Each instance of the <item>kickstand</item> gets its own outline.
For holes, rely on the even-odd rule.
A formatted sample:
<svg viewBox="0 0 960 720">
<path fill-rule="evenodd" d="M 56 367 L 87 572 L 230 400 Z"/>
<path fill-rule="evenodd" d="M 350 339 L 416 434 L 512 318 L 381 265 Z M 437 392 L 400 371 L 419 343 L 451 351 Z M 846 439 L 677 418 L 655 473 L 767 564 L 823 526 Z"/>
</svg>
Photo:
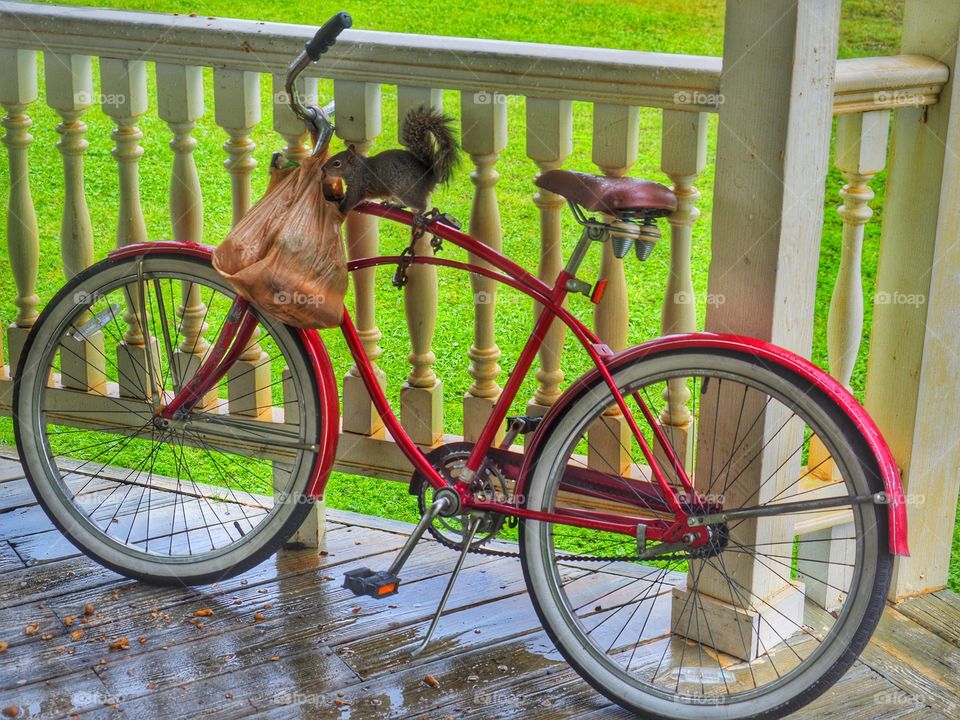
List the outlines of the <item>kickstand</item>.
<svg viewBox="0 0 960 720">
<path fill-rule="evenodd" d="M 426 636 L 422 643 L 411 654 L 412 658 L 420 655 L 432 639 L 455 583 L 463 567 L 467 555 L 481 523 L 481 518 L 472 518 L 464 538 L 461 552 L 441 599 Z"/>
</svg>

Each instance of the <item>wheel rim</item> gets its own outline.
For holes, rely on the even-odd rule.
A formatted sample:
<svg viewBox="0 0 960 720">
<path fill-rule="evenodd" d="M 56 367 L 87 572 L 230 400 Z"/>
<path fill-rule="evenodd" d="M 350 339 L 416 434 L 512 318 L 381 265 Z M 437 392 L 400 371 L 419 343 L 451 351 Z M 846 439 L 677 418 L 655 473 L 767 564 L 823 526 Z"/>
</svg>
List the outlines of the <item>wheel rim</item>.
<svg viewBox="0 0 960 720">
<path fill-rule="evenodd" d="M 545 523 L 530 523 L 526 532 L 537 538 L 539 567 L 547 578 L 547 588 L 535 592 L 558 610 L 544 620 L 569 659 L 589 675 L 591 667 L 607 677 L 594 685 L 617 685 L 623 693 L 629 688 L 635 703 L 667 712 L 684 703 L 692 708 L 735 703 L 772 707 L 789 697 L 796 680 L 817 675 L 811 668 L 832 665 L 840 653 L 833 640 L 859 627 L 867 594 L 857 591 L 872 585 L 867 547 L 876 546 L 875 529 L 863 520 L 875 510 L 851 506 L 849 530 L 833 536 L 852 555 L 826 563 L 810 550 L 823 540 L 817 535 L 791 538 L 789 534 L 752 545 L 744 543 L 742 529 L 733 527 L 727 549 L 699 561 L 688 555 L 647 563 L 626 560 L 637 555 L 637 542 L 619 535 L 617 540 Z M 803 435 L 796 454 L 806 461 L 812 430 L 822 439 L 844 482 L 838 490 L 819 491 L 839 495 L 853 493 L 857 473 L 848 448 L 837 447 L 825 429 L 831 421 L 787 400 L 781 388 L 759 383 L 745 395 L 761 389 L 786 409 L 784 416 L 804 415 Z M 789 597 L 778 602 L 757 596 L 732 566 L 742 563 L 736 556 L 758 557 L 759 570 L 785 585 L 805 581 L 802 610 L 790 611 Z M 638 388 L 656 416 L 674 400 L 679 379 L 695 376 L 694 368 L 673 369 L 636 378 L 630 389 Z M 729 632 L 716 630 L 717 604 L 722 612 L 737 608 L 759 616 L 758 624 L 767 631 L 746 637 L 739 627 L 742 656 L 760 656 L 751 662 L 735 659 Z M 551 444 L 545 454 L 556 452 L 557 460 L 549 464 L 553 473 L 589 443 L 583 438 L 588 427 L 599 428 L 601 437 L 610 440 L 609 426 L 596 423 L 592 412 L 583 417 L 562 450 Z M 559 496 L 556 482 L 540 496 L 531 496 L 529 507 L 577 509 L 590 506 L 568 490 Z M 825 576 L 822 595 L 848 593 L 844 602 L 813 613 L 809 596 L 819 594 L 806 572 L 813 569 Z M 695 422 L 710 419 L 698 397 L 698 381 L 687 380 Z M 697 481 L 698 489 L 729 494 L 735 484 L 728 473 L 725 483 Z M 624 580 L 610 583 L 607 590 L 586 590 L 602 574 L 621 574 Z M 696 455 L 705 448 L 695 442 L 691 466 L 723 468 L 723 464 Z M 605 558 L 605 565 L 590 560 L 557 562 L 558 555 L 569 555 L 571 551 Z M 759 492 L 769 502 L 784 502 L 792 482 L 786 481 L 773 493 Z M 713 392 L 723 407 L 731 405 L 728 391 L 718 383 Z M 633 443 L 627 464 L 635 468 L 641 455 Z M 732 521 L 730 525 L 751 521 L 758 533 L 773 520 Z M 727 435 L 749 435 L 732 420 Z M 727 373 L 727 387 L 745 378 Z M 764 407 L 765 423 L 778 414 Z M 593 411 L 602 412 L 604 403 L 595 398 Z M 789 460 L 791 453 L 784 447 L 778 455 Z M 670 583 L 682 588 L 676 600 Z M 642 418 L 631 400 L 631 406 L 641 423 Z M 805 560 L 798 574 L 798 556 Z"/>
<path fill-rule="evenodd" d="M 207 329 L 206 340 L 215 339 L 235 295 L 211 269 L 176 261 L 147 259 L 139 268 L 132 263 L 92 277 L 59 300 L 76 303 L 76 310 L 51 314 L 44 346 L 30 357 L 36 370 L 24 373 L 31 408 L 28 434 L 21 417 L 19 437 L 27 447 L 35 481 L 67 532 L 95 554 L 123 564 L 195 568 L 230 563 L 263 545 L 273 532 L 263 532 L 291 512 L 289 504 L 299 502 L 316 454 L 306 449 L 316 434 L 316 408 L 311 389 L 302 385 L 303 370 L 293 335 L 285 328 L 260 318 L 257 356 L 248 345 L 249 364 L 221 382 L 187 420 L 162 427 L 154 416 L 155 402 L 168 397 L 194 372 L 205 343 L 189 332 L 187 323 Z M 304 447 L 294 450 L 270 447 L 258 454 L 280 417 L 274 409 L 257 417 L 241 417 L 229 411 L 244 406 L 228 405 L 228 383 L 244 388 L 244 373 L 258 376 L 258 401 L 271 408 L 287 408 L 284 439 Z M 69 385 L 89 388 L 75 396 L 82 402 L 63 415 L 70 401 L 58 398 Z M 229 404 L 244 401 L 253 391 L 244 389 L 233 392 Z M 52 372 L 54 388 L 49 391 L 42 379 Z M 119 357 L 125 340 L 129 349 L 126 362 Z M 102 370 L 106 383 L 95 383 L 96 369 Z M 142 293 L 146 313 L 135 313 Z M 155 344 L 153 358 L 143 349 Z M 139 332 L 141 347 L 130 343 Z M 285 364 L 298 370 L 283 374 Z"/>
</svg>

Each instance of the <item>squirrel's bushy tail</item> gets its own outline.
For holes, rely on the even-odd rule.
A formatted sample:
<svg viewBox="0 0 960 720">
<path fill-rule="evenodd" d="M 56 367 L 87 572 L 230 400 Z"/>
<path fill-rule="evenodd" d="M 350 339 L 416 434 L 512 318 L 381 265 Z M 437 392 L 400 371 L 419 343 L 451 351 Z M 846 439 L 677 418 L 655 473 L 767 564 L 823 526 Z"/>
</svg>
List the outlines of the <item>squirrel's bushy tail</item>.
<svg viewBox="0 0 960 720">
<path fill-rule="evenodd" d="M 438 183 L 445 183 L 450 179 L 458 161 L 458 145 L 451 129 L 452 118 L 433 108 L 422 106 L 409 112 L 403 123 L 400 141 L 422 162 L 432 168 Z"/>
</svg>

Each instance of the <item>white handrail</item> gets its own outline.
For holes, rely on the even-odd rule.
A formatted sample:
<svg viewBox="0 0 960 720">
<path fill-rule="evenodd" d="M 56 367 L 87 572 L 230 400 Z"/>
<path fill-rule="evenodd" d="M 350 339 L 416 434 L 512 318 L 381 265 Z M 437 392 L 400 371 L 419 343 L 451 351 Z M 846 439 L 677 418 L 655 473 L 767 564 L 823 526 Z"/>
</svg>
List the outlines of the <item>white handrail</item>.
<svg viewBox="0 0 960 720">
<path fill-rule="evenodd" d="M 677 109 L 715 111 L 720 101 L 721 58 L 713 57 L 368 31 L 348 30 L 311 73 L 340 80 L 492 92 L 515 95 Z M 0 46 L 216 67 L 271 73 L 281 72 L 317 29 L 311 26 L 196 16 L 8 2 L 0 2 Z M 835 112 L 853 112 L 897 106 L 934 104 L 949 74 L 945 65 L 922 55 L 842 60 L 837 63 Z"/>
</svg>

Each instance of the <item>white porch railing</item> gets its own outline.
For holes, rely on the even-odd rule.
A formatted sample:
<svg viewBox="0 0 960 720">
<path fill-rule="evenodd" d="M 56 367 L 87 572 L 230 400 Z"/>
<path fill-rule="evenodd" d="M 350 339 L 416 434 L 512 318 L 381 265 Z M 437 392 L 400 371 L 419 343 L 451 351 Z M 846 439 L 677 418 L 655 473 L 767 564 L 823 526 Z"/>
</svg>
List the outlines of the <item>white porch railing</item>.
<svg viewBox="0 0 960 720">
<path fill-rule="evenodd" d="M 216 123 L 227 133 L 224 164 L 231 177 L 233 222 L 251 205 L 252 131 L 260 122 L 260 83 L 265 75 L 278 91 L 287 64 L 313 32 L 311 27 L 249 21 L 0 2 L 0 90 L 10 174 L 7 239 L 19 313 L 6 335 L 6 365 L 0 377 L 0 408 L 10 411 L 10 370 L 37 315 L 38 231 L 28 179 L 30 105 L 38 101 L 37 52 L 45 54 L 45 102 L 59 114 L 65 188 L 61 244 L 64 269 L 69 276 L 93 262 L 93 239 L 84 191 L 85 116 L 98 96 L 112 121 L 119 196 L 118 246 L 147 239 L 139 193 L 140 119 L 147 111 L 147 71 L 156 72 L 159 117 L 169 126 L 173 182 L 169 200 L 174 238 L 200 241 L 203 216 L 192 129 L 203 112 L 202 67 L 213 67 Z M 399 111 L 425 103 L 439 104 L 442 90 L 459 90 L 464 149 L 473 167 L 472 233 L 492 247 L 501 246 L 496 163 L 507 142 L 506 105 L 489 100 L 498 95 L 526 96 L 526 148 L 532 174 L 563 166 L 573 148 L 572 100 L 593 103 L 592 157 L 598 172 L 616 176 L 629 172 L 637 159 L 639 107 L 662 109 L 662 170 L 672 181 L 680 203 L 670 222 L 671 263 L 661 318 L 664 333 L 694 330 L 696 317 L 690 262 L 691 231 L 699 215 L 697 181 L 706 163 L 707 113 L 718 111 L 723 60 L 716 58 L 373 32 L 352 31 L 342 37 L 300 89 L 315 96 L 317 75 L 334 79 L 339 137 L 369 152 L 381 132 L 381 85 L 397 85 Z M 843 252 L 830 315 L 830 371 L 847 384 L 861 344 L 864 300 L 860 272 L 864 225 L 870 220 L 871 178 L 885 166 L 890 112 L 936 105 L 949 74 L 947 66 L 920 54 L 838 61 L 833 110 L 839 117 L 834 161 L 848 182 L 842 192 Z M 437 317 L 436 269 L 415 268 L 405 295 L 411 350 L 401 403 L 402 422 L 418 443 L 431 446 L 447 434 L 475 438 L 500 389 L 494 289 L 477 278 L 474 337 L 468 353 L 472 383 L 464 400 L 464 427 L 448 427 L 443 420 L 442 380 L 435 371 L 432 343 Z M 394 479 L 408 479 L 410 467 L 387 436 L 357 376 L 351 371 L 343 380 L 343 430 L 353 441 L 340 444 L 339 469 Z M 602 265 L 609 286 L 594 318 L 599 336 L 615 350 L 627 344 L 626 282 L 622 263 L 606 252 Z M 533 197 L 540 214 L 541 248 L 539 275 L 552 280 L 561 265 L 560 232 L 561 198 L 542 190 Z M 545 412 L 563 388 L 559 361 L 565 334 L 555 327 L 542 350 L 531 412 Z M 355 273 L 355 320 L 370 359 L 380 355 L 372 270 Z M 272 126 L 291 158 L 305 154 L 305 134 L 281 99 L 274 103 Z M 352 257 L 375 253 L 379 244 L 376 219 L 358 215 L 347 220 L 347 249 Z M 684 432 L 690 413 L 678 397 L 661 419 L 671 431 Z M 188 322 L 184 348 L 204 352 L 203 328 Z M 819 517 L 804 531 L 829 534 L 842 518 Z M 202 318 L 199 298 L 185 298 L 185 318 Z M 100 63 L 101 88 L 93 91 L 92 62 Z M 873 373 L 872 383 L 896 383 L 896 378 Z M 830 482 L 829 472 L 816 481 Z"/>
</svg>

